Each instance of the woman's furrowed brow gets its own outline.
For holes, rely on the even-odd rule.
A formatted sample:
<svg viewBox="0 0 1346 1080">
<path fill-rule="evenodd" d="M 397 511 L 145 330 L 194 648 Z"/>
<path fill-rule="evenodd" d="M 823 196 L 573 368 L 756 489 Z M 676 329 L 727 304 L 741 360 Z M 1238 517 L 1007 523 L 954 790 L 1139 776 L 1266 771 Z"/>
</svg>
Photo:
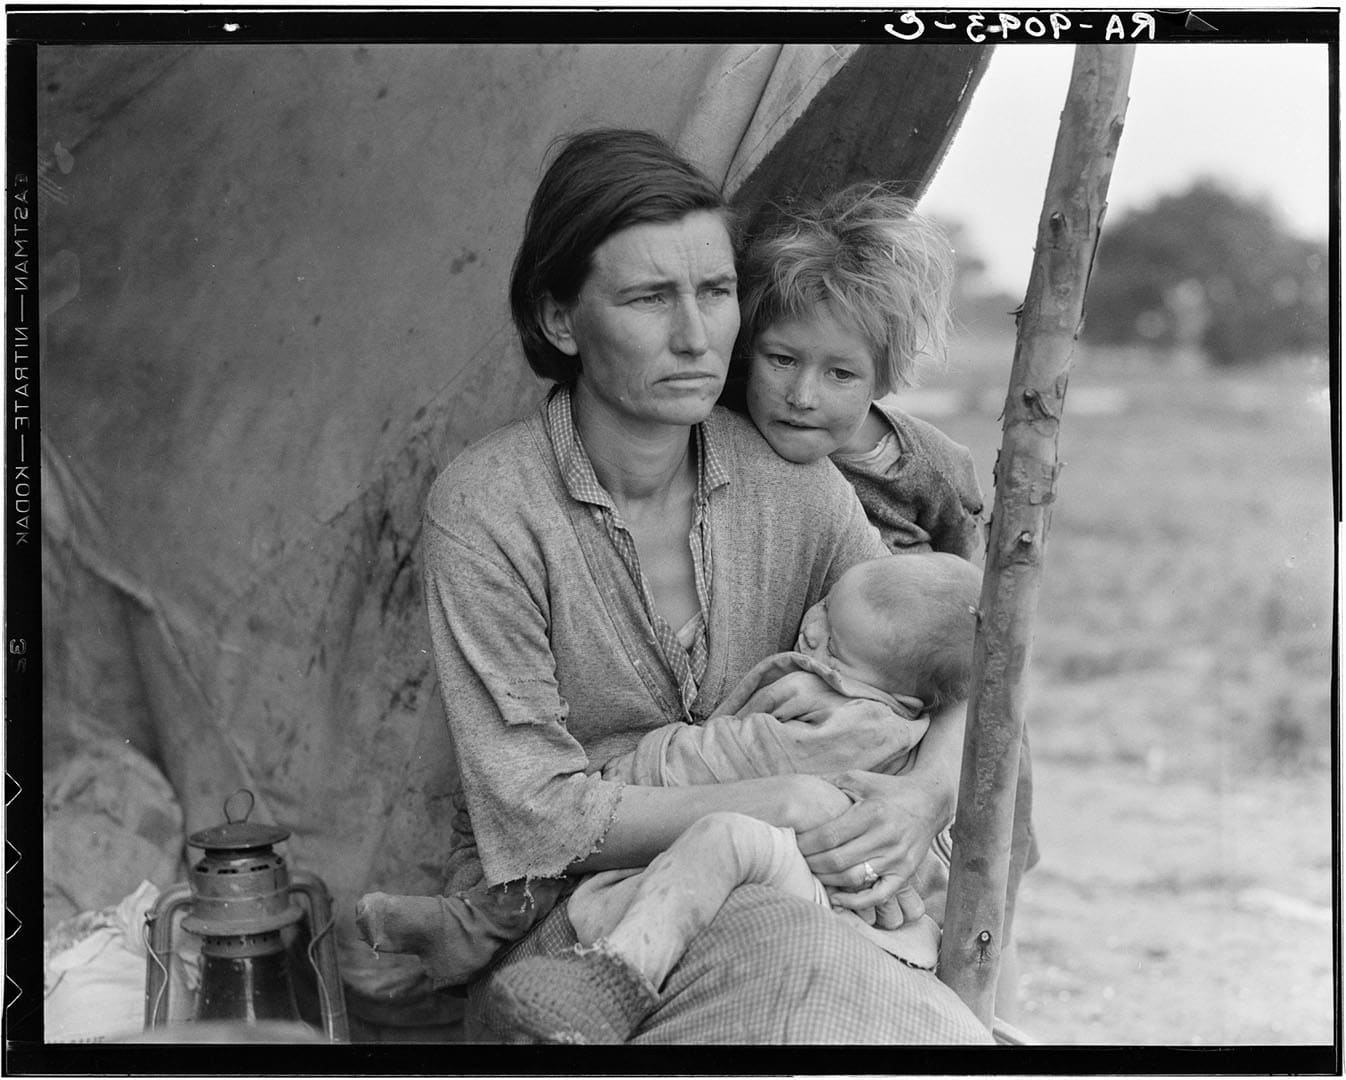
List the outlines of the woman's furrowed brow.
<svg viewBox="0 0 1346 1080">
<path fill-rule="evenodd" d="M 617 296 L 622 297 L 634 296 L 649 293 L 676 291 L 680 286 L 680 282 L 672 277 L 651 277 L 629 282 L 615 289 Z M 730 271 L 712 275 L 700 280 L 697 285 L 698 289 L 721 287 L 736 285 L 737 281 L 736 273 Z"/>
<path fill-rule="evenodd" d="M 661 276 L 652 276 L 628 281 L 624 284 L 618 285 L 615 291 L 619 296 L 625 296 L 669 290 L 676 287 L 676 283 L 671 277 Z"/>
</svg>

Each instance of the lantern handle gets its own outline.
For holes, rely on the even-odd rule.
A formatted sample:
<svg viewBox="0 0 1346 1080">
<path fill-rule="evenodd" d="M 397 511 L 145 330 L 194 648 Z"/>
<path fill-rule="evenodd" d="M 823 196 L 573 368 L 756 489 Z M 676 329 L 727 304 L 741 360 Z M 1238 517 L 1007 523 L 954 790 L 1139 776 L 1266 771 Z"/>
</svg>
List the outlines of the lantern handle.
<svg viewBox="0 0 1346 1080">
<path fill-rule="evenodd" d="M 148 1031 L 162 1023 L 166 1012 L 166 999 L 170 990 L 170 971 L 161 956 L 169 956 L 172 952 L 173 918 L 178 909 L 185 906 L 192 898 L 190 884 L 183 882 L 172 886 L 161 893 L 156 902 L 146 913 L 142 933 L 146 948 L 147 966 L 144 1029 Z"/>
<path fill-rule="evenodd" d="M 307 951 L 309 961 L 315 972 L 321 1000 L 325 1032 L 332 1043 L 350 1042 L 349 1025 L 334 933 L 335 918 L 327 888 L 318 876 L 302 870 L 295 870 L 291 876 L 290 891 L 300 893 L 308 902 L 310 940 Z"/>
<path fill-rule="evenodd" d="M 246 822 L 255 806 L 255 797 L 252 791 L 246 788 L 239 788 L 225 800 L 223 808 L 227 824 L 237 824 Z M 236 818 L 229 808 L 240 796 L 247 796 L 247 808 L 243 812 L 241 816 Z"/>
</svg>

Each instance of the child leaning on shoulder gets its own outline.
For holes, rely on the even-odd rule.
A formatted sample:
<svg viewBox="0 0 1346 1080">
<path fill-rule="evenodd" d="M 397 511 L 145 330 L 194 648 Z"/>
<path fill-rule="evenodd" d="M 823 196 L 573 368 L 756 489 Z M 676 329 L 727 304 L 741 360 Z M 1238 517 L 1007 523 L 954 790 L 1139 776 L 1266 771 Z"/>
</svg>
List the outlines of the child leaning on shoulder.
<svg viewBox="0 0 1346 1080">
<path fill-rule="evenodd" d="M 954 261 L 948 240 L 938 225 L 914 212 L 914 204 L 879 182 L 853 185 L 824 200 L 783 209 L 747 244 L 740 271 L 742 319 L 733 373 L 745 385 L 745 406 L 755 424 L 779 456 L 802 464 L 828 455 L 849 480 L 891 551 L 946 551 L 980 563 L 983 546 L 981 491 L 969 451 L 927 422 L 906 414 L 884 399 L 895 390 L 913 385 L 921 356 L 943 359 L 948 340 Z"/>
</svg>

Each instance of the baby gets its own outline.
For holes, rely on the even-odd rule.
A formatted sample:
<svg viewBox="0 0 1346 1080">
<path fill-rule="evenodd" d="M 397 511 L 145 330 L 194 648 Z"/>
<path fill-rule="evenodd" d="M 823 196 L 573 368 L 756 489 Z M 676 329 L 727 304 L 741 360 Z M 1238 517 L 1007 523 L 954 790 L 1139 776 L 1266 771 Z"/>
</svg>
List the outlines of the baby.
<svg viewBox="0 0 1346 1080">
<path fill-rule="evenodd" d="M 603 777 L 647 786 L 683 786 L 795 773 L 831 774 L 850 769 L 900 773 L 929 725 L 928 713 L 964 696 L 980 574 L 974 566 L 951 555 L 927 553 L 920 556 L 888 557 L 853 566 L 802 619 L 795 651 L 770 656 L 753 668 L 704 724 L 671 723 L 648 732 L 631 752 L 614 758 L 603 767 Z M 481 973 L 503 947 L 520 938 L 557 903 L 570 883 L 558 877 L 478 887 L 448 896 L 365 895 L 357 906 L 357 923 L 368 944 L 385 951 L 416 954 L 436 985 L 462 985 Z M 892 928 L 922 913 L 914 890 L 866 918 Z M 908 959 L 927 968 L 935 962 L 927 929 L 903 944 Z"/>
<path fill-rule="evenodd" d="M 644 870 L 607 871 L 587 876 L 570 899 L 567 911 L 579 942 L 573 953 L 523 960 L 498 972 L 490 986 L 490 1007 L 517 1031 L 542 1042 L 624 1042 L 659 1001 L 659 989 L 692 938 L 710 922 L 734 888 L 751 883 L 771 885 L 806 900 L 827 905 L 881 947 L 913 966 L 933 968 L 938 948 L 938 927 L 924 912 L 918 889 L 906 883 L 893 899 L 865 912 L 833 905 L 834 891 L 813 876 L 790 831 L 745 815 L 723 812 L 701 818 Z M 919 554 L 862 563 L 841 576 L 827 597 L 805 614 L 795 651 L 770 658 L 745 680 L 748 703 L 771 690 L 763 672 L 806 671 L 856 701 L 884 704 L 889 726 L 908 724 L 967 695 L 981 574 L 968 562 L 950 554 Z M 611 763 L 603 772 L 635 783 L 684 782 L 680 761 L 637 751 Z M 714 717 L 698 730 L 696 741 L 715 750 L 732 728 L 808 727 L 807 719 L 783 721 L 751 711 L 740 717 Z M 749 775 L 766 775 L 774 764 L 748 754 Z M 880 876 L 866 863 L 862 892 L 876 885 Z M 657 744 L 660 731 L 645 736 Z"/>
<path fill-rule="evenodd" d="M 740 266 L 742 324 L 725 402 L 747 413 L 778 455 L 803 464 L 828 455 L 856 490 L 867 514 L 892 551 L 947 551 L 979 562 L 983 552 L 982 497 L 970 452 L 928 423 L 906 414 L 882 399 L 913 382 L 922 356 L 942 358 L 947 339 L 954 259 L 946 237 L 934 223 L 913 212 L 913 203 L 874 182 L 850 186 L 825 201 L 784 210 L 750 241 Z"/>
</svg>

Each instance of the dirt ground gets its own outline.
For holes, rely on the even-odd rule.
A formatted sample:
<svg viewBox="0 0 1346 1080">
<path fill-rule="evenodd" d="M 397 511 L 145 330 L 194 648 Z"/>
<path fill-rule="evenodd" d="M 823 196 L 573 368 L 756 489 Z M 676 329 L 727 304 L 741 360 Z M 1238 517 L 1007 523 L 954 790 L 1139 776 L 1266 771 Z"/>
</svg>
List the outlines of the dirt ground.
<svg viewBox="0 0 1346 1080">
<path fill-rule="evenodd" d="M 1289 789 L 1281 780 L 1247 780 L 1217 790 L 1160 764 L 1074 763 L 1065 757 L 1039 754 L 1034 758 L 1040 801 L 1035 818 L 1044 854 L 1042 861 L 1024 881 L 1017 934 L 1021 950 L 1021 1027 L 1047 1043 L 1204 1045 L 1329 1043 L 1333 1037 L 1333 957 L 1331 916 L 1330 785 L 1325 775 Z"/>
</svg>

